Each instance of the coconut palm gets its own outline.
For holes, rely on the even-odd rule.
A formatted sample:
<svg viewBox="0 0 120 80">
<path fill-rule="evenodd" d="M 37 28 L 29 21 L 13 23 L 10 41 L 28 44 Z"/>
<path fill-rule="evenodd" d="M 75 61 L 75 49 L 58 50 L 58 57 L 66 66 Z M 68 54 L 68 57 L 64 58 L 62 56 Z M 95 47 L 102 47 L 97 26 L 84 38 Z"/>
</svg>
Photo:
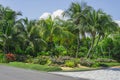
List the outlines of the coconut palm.
<svg viewBox="0 0 120 80">
<path fill-rule="evenodd" d="M 33 20 L 29 21 L 28 18 L 24 18 L 26 19 L 21 19 L 22 22 L 21 27 L 20 29 L 21 33 L 19 36 L 20 39 L 21 37 L 20 42 L 21 43 L 23 44 L 20 44 L 22 50 L 24 50 L 26 54 L 29 54 L 33 56 L 36 56 L 38 52 L 40 52 L 43 46 L 44 44 L 45 46 L 45 41 L 41 38 L 39 32 L 40 34 L 40 29 L 37 25 L 37 24 L 36 20 Z"/>
<path fill-rule="evenodd" d="M 97 11 L 93 10 L 89 12 L 88 13 L 86 19 L 88 27 L 89 27 L 89 31 L 88 29 L 89 34 L 91 34 L 91 40 L 92 38 L 91 47 L 89 49 L 87 56 L 88 57 L 90 56 L 90 52 L 94 49 L 92 48 L 96 48 L 95 47 L 98 43 L 101 38 L 105 37 L 105 35 L 110 33 L 114 31 L 116 31 L 117 27 L 116 23 L 113 22 L 110 16 L 103 12 L 104 11 L 99 10 Z M 95 44 L 96 37 L 97 39 L 96 43 Z"/>
<path fill-rule="evenodd" d="M 22 14 L 20 12 L 16 12 L 10 9 L 9 7 L 5 7 L 4 9 L 4 7 L 0 5 L 0 40 L 1 38 L 0 42 L 2 47 L 3 47 L 4 53 L 7 53 L 11 51 L 12 49 L 13 51 L 13 47 L 11 50 L 10 47 L 11 46 L 13 45 L 13 41 L 17 35 L 18 33 L 15 31 L 17 27 L 15 26 L 18 22 L 17 21 L 17 16 Z"/>
<path fill-rule="evenodd" d="M 53 55 L 55 47 L 55 42 L 58 42 L 59 44 L 59 45 L 66 39 L 72 35 L 73 34 L 69 33 L 70 32 L 66 30 L 61 24 L 60 20 L 57 18 L 53 20 L 51 17 L 51 15 L 49 18 L 40 20 L 41 36 L 42 34 L 44 41 L 45 39 L 48 44 L 48 48 L 47 48 L 49 52 L 50 50 L 51 54 L 52 55 Z"/>
<path fill-rule="evenodd" d="M 80 44 L 80 36 L 86 37 L 85 36 L 86 26 L 85 19 L 87 12 L 88 12 L 92 9 L 89 5 L 88 7 L 87 4 L 83 2 L 82 1 L 80 5 L 78 2 L 74 2 L 76 3 L 72 3 L 69 9 L 65 11 L 64 15 L 70 18 L 69 21 L 72 21 L 74 25 L 74 31 L 73 31 L 76 36 L 77 40 L 77 46 L 76 53 L 76 57 L 77 57 Z"/>
</svg>

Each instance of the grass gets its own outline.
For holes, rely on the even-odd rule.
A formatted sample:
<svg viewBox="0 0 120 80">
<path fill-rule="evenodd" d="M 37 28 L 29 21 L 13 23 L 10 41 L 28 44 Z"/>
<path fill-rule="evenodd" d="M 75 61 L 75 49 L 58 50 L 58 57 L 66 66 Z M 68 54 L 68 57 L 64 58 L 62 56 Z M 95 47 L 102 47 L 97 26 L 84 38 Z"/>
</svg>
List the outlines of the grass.
<svg viewBox="0 0 120 80">
<path fill-rule="evenodd" d="M 48 72 L 53 71 L 72 71 L 70 72 L 77 71 L 83 71 L 96 70 L 100 69 L 103 67 L 99 67 L 91 68 L 93 67 L 83 68 L 74 68 L 70 70 L 63 70 L 59 67 L 53 66 L 42 65 L 36 64 L 25 63 L 19 62 L 9 62 L 11 63 L 4 64 L 4 65 L 16 67 L 21 68 L 35 70 Z M 102 65 L 103 66 L 107 68 L 107 67 L 120 66 L 120 63 L 114 62 L 110 62 L 112 63 L 101 63 Z"/>
<path fill-rule="evenodd" d="M 43 71 L 49 72 L 50 71 L 61 71 L 62 69 L 58 67 L 52 66 L 42 65 L 36 64 L 32 64 L 19 62 L 11 62 L 7 64 L 4 64 L 4 65 L 16 67 L 21 68 L 34 70 Z"/>
<path fill-rule="evenodd" d="M 120 63 L 116 62 L 112 62 L 108 63 L 101 63 L 107 67 L 119 66 L 120 66 Z"/>
</svg>

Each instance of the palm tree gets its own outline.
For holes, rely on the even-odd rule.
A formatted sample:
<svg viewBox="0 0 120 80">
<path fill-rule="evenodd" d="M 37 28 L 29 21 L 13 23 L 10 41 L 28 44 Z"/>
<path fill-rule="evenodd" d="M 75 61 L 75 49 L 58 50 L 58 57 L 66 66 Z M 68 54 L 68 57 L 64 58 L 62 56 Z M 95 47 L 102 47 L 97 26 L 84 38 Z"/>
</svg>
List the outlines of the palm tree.
<svg viewBox="0 0 120 80">
<path fill-rule="evenodd" d="M 74 25 L 74 31 L 73 31 L 76 36 L 77 40 L 77 46 L 76 53 L 76 57 L 77 57 L 80 44 L 80 36 L 86 37 L 85 36 L 86 27 L 85 20 L 86 14 L 93 8 L 89 6 L 84 2 L 80 2 L 82 3 L 80 4 L 77 2 L 74 3 L 72 3 L 69 9 L 65 11 L 64 16 L 66 16 L 70 18 L 69 21 L 72 21 Z"/>
<path fill-rule="evenodd" d="M 17 16 L 22 14 L 20 12 L 16 12 L 12 10 L 8 7 L 5 7 L 4 9 L 4 7 L 0 5 L 0 38 L 1 40 L 0 41 L 1 45 L 3 48 L 4 53 L 7 53 L 11 51 L 10 46 L 14 45 L 13 44 L 13 41 L 17 35 L 18 33 L 15 31 L 17 27 L 15 26 L 18 22 L 17 21 Z"/>
<path fill-rule="evenodd" d="M 21 34 L 19 36 L 21 39 L 20 43 L 23 43 L 21 44 L 20 45 L 22 49 L 23 50 L 24 50 L 26 54 L 29 54 L 33 56 L 36 56 L 38 52 L 40 52 L 43 46 L 44 44 L 45 46 L 45 42 L 40 36 L 40 29 L 37 24 L 37 22 L 38 21 L 34 20 L 29 21 L 28 18 L 24 18 L 26 19 L 21 19 L 22 24 L 21 25 L 21 29 L 20 27 Z"/>
<path fill-rule="evenodd" d="M 68 32 L 70 31 L 65 30 L 65 28 L 60 24 L 60 22 L 61 24 L 60 19 L 56 18 L 57 19 L 52 20 L 51 15 L 48 19 L 44 19 L 40 20 L 40 22 L 41 34 L 44 40 L 46 40 L 46 41 L 48 44 L 48 49 L 47 47 L 48 51 L 50 51 L 52 57 L 54 53 L 55 56 L 54 52 L 55 46 L 55 42 L 59 42 L 59 46 L 63 40 L 64 39 L 68 38 L 70 35 L 73 35 Z"/>
<path fill-rule="evenodd" d="M 93 10 L 89 12 L 88 13 L 86 19 L 87 24 L 89 28 L 88 32 L 89 32 L 90 35 L 91 33 L 91 40 L 92 38 L 91 47 L 89 49 L 87 56 L 88 57 L 90 57 L 90 53 L 93 49 L 94 48 L 96 47 L 100 39 L 104 38 L 107 32 L 107 34 L 108 34 L 114 31 L 116 31 L 117 27 L 116 23 L 113 22 L 110 16 L 103 12 L 104 11 L 99 10 L 97 11 Z M 95 41 L 97 37 L 98 37 L 97 41 Z"/>
</svg>

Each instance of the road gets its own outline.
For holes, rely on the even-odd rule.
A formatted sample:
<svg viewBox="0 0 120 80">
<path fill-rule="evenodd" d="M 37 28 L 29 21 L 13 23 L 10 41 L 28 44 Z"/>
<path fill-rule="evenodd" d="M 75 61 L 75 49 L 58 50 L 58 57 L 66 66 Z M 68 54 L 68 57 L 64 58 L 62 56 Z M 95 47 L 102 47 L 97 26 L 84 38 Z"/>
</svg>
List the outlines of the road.
<svg viewBox="0 0 120 80">
<path fill-rule="evenodd" d="M 28 70 L 19 68 L 11 67 L 0 65 L 0 80 L 87 80 L 85 79 L 75 78 L 71 77 L 63 76 L 52 74 L 45 72 L 36 71 L 32 70 Z"/>
</svg>

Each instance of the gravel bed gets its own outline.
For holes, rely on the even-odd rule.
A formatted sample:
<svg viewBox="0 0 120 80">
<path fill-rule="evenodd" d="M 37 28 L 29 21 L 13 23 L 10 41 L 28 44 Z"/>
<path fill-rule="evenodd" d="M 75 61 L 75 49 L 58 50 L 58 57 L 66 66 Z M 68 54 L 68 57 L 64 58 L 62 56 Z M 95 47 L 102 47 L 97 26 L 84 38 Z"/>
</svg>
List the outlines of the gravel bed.
<svg viewBox="0 0 120 80">
<path fill-rule="evenodd" d="M 52 74 L 56 74 L 61 75 L 74 77 L 81 78 L 83 78 L 91 80 L 120 80 L 120 68 L 109 68 L 107 69 L 95 70 L 91 71 L 87 71 L 73 72 L 51 72 Z"/>
</svg>

